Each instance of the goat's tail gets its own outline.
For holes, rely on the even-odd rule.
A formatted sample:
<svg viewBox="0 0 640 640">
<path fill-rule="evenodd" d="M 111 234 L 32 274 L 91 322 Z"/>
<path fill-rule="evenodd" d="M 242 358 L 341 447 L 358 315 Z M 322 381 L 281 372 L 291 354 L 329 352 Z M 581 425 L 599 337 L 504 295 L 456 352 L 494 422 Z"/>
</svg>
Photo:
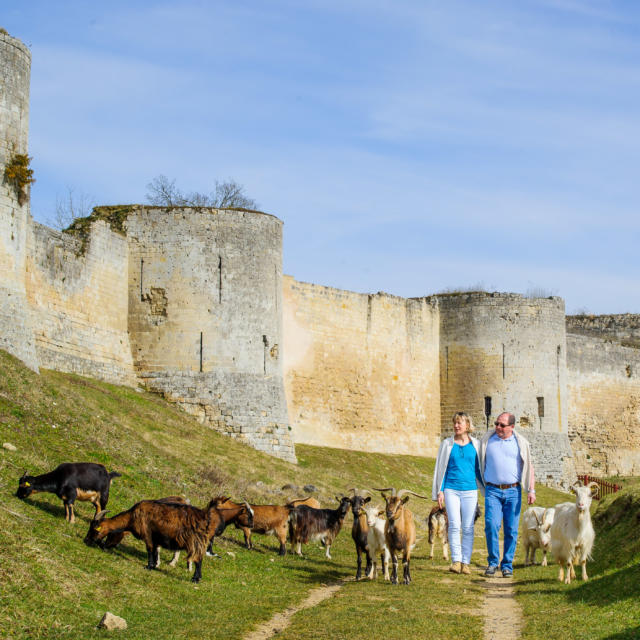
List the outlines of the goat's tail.
<svg viewBox="0 0 640 640">
<path fill-rule="evenodd" d="M 108 473 L 109 480 L 111 480 L 116 477 L 120 477 L 123 475 L 118 472 L 114 471 Z"/>
</svg>

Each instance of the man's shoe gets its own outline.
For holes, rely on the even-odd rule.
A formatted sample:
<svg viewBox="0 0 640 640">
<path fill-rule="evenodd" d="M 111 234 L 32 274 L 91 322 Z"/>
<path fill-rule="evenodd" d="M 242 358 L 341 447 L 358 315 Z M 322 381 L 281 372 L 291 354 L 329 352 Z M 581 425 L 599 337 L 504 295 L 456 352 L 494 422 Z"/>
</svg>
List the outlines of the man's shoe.
<svg viewBox="0 0 640 640">
<path fill-rule="evenodd" d="M 458 560 L 458 562 L 453 562 L 449 568 L 449 571 L 453 573 L 460 574 L 461 572 L 461 564 Z"/>
<path fill-rule="evenodd" d="M 490 577 L 494 576 L 498 568 L 497 566 L 489 565 L 486 569 L 484 573 L 485 576 Z"/>
<path fill-rule="evenodd" d="M 504 578 L 508 578 L 513 577 L 513 571 L 510 569 L 503 569 L 502 571 L 502 575 Z"/>
<path fill-rule="evenodd" d="M 461 566 L 461 573 L 466 575 L 470 575 L 471 573 L 469 565 L 463 563 Z"/>
</svg>

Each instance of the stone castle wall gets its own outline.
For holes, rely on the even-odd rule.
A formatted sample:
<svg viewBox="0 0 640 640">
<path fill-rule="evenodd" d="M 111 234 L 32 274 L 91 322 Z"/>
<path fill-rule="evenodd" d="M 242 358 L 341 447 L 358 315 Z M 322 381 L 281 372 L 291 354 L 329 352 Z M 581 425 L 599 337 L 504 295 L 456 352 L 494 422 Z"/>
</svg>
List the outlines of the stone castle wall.
<svg viewBox="0 0 640 640">
<path fill-rule="evenodd" d="M 566 333 L 591 336 L 598 338 L 613 340 L 625 346 L 640 348 L 640 314 L 625 314 L 601 315 L 597 316 L 589 315 L 567 316 L 566 321 Z"/>
<path fill-rule="evenodd" d="M 438 352 L 438 306 L 423 299 L 409 300 L 384 294 L 366 295 L 299 282 L 286 276 L 284 282 L 285 385 L 290 418 L 295 427 L 294 435 L 296 442 L 370 451 L 435 455 L 440 439 Z"/>
<path fill-rule="evenodd" d="M 257 448 L 290 460 L 295 460 L 283 384 L 282 353 L 282 222 L 271 215 L 251 211 L 135 206 L 127 215 L 125 225 L 129 249 L 129 280 L 128 303 L 131 346 L 137 374 L 149 388 L 161 392 L 204 422 Z"/>
<path fill-rule="evenodd" d="M 28 154 L 29 99 L 31 54 L 26 46 L 16 39 L 4 33 L 0 33 L 0 278 L 0 347 L 18 357 L 30 367 L 37 370 L 38 364 L 32 330 L 32 322 L 26 301 L 25 267 L 26 263 L 28 229 L 31 221 L 28 200 L 19 202 L 14 186 L 8 183 L 5 176 L 5 168 L 16 154 Z"/>
<path fill-rule="evenodd" d="M 27 264 L 27 298 L 34 324 L 34 332 L 38 362 L 43 367 L 94 377 L 111 382 L 134 385 L 135 381 L 128 331 L 128 298 L 125 283 L 128 277 L 127 240 L 121 235 L 113 232 L 104 221 L 96 221 L 84 239 L 34 223 L 30 237 Z"/>
<path fill-rule="evenodd" d="M 564 321 L 564 302 L 559 298 L 529 298 L 516 294 L 478 292 L 437 296 L 440 312 L 440 376 L 442 424 L 448 425 L 455 410 L 468 412 L 477 426 L 486 428 L 485 397 L 491 397 L 490 426 L 501 411 L 511 411 L 518 419 L 517 426 L 525 432 L 536 431 L 567 433 L 566 370 L 566 350 Z"/>
<path fill-rule="evenodd" d="M 640 475 L 640 349 L 623 346 L 611 340 L 582 335 L 568 334 L 567 384 L 569 399 L 569 435 L 575 456 L 575 462 L 578 472 L 599 475 Z"/>
</svg>

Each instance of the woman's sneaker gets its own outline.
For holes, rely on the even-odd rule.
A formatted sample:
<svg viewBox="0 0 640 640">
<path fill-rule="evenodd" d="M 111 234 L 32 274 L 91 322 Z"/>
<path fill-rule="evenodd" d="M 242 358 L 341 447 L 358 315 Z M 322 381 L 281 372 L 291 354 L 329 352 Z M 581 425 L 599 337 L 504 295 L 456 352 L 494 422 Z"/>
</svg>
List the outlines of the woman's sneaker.
<svg viewBox="0 0 640 640">
<path fill-rule="evenodd" d="M 461 562 L 453 562 L 449 568 L 449 571 L 453 573 L 460 574 L 461 572 Z"/>
<path fill-rule="evenodd" d="M 461 573 L 466 575 L 470 575 L 471 574 L 470 567 L 468 564 L 464 564 L 464 562 L 461 566 Z"/>
</svg>

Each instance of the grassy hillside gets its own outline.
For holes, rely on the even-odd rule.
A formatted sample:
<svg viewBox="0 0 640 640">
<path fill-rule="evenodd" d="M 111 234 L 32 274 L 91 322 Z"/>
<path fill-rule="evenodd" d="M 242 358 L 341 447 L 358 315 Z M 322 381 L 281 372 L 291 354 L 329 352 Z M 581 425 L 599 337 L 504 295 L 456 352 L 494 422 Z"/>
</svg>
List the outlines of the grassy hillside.
<svg viewBox="0 0 640 640">
<path fill-rule="evenodd" d="M 171 554 L 163 551 L 163 563 L 157 572 L 146 572 L 144 544 L 129 537 L 118 549 L 106 553 L 82 544 L 94 508 L 87 503 L 76 503 L 76 525 L 66 524 L 61 500 L 50 494 L 37 494 L 23 502 L 14 497 L 21 472 L 42 473 L 65 461 L 97 461 L 124 475 L 114 480 L 108 509 L 114 514 L 141 499 L 182 493 L 199 506 L 220 492 L 262 503 L 283 503 L 299 494 L 281 489 L 286 483 L 317 486 L 317 496 L 326 507 L 335 505 L 334 496 L 352 487 L 399 486 L 430 495 L 433 459 L 409 456 L 389 456 L 298 445 L 298 466 L 274 459 L 209 430 L 155 395 L 45 370 L 38 376 L 0 350 L 0 442 L 16 445 L 17 451 L 0 450 L 0 638 L 90 638 L 105 636 L 95 627 L 106 610 L 126 618 L 129 627 L 119 638 L 240 638 L 275 613 L 304 600 L 311 589 L 343 580 L 356 573 L 350 514 L 332 550 L 333 560 L 326 561 L 323 548 L 308 544 L 303 558 L 276 555 L 277 543 L 274 537 L 255 536 L 256 550 L 248 551 L 241 546 L 241 533 L 230 527 L 215 547 L 219 557 L 204 559 L 202 583 L 193 586 L 183 558 L 176 569 L 166 567 Z M 371 637 L 372 629 L 383 630 L 387 640 L 405 637 L 478 639 L 484 636 L 479 608 L 483 595 L 481 572 L 486 558 L 481 520 L 478 525 L 471 577 L 448 575 L 439 547 L 430 561 L 423 518 L 432 502 L 410 498 L 419 524 L 419 539 L 412 561 L 413 584 L 409 588 L 377 582 L 347 582 L 337 595 L 314 608 L 294 616 L 292 626 L 278 638 Z M 626 507 L 617 522 L 605 524 L 613 532 L 609 547 L 599 546 L 590 570 L 595 579 L 582 588 L 602 584 L 604 598 L 597 591 L 578 596 L 580 586 L 562 589 L 554 580 L 556 568 L 517 570 L 516 577 L 532 589 L 522 588 L 529 637 L 538 637 L 538 627 L 528 625 L 539 602 L 551 621 L 575 608 L 601 606 L 603 611 L 614 611 L 610 629 L 632 629 L 628 617 L 640 614 L 640 608 L 626 596 L 619 602 L 608 588 L 628 589 L 637 579 L 638 557 Z M 566 494 L 539 487 L 539 503 L 554 504 L 567 498 Z M 583 637 L 564 631 L 541 630 L 539 637 Z M 631 545 L 619 545 L 619 536 L 625 534 Z M 609 638 L 605 633 L 587 637 Z"/>
</svg>

